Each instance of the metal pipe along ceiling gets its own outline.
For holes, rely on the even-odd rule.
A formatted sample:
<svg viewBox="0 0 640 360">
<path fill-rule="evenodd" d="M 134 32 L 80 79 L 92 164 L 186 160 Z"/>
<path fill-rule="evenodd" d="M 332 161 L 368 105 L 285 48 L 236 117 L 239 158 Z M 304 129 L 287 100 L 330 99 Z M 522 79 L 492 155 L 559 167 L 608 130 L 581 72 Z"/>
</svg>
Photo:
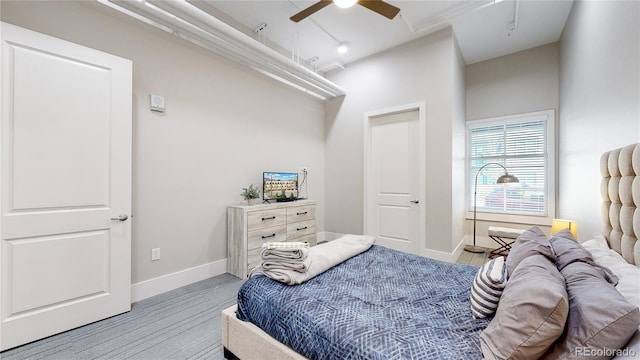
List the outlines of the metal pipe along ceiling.
<svg viewBox="0 0 640 360">
<path fill-rule="evenodd" d="M 345 95 L 346 91 L 325 78 L 261 43 L 185 1 L 163 1 L 153 0 L 149 1 L 97 0 L 101 3 L 174 34 L 197 45 L 208 49 L 232 60 L 247 66 L 289 85 L 321 98 L 325 99 Z"/>
</svg>

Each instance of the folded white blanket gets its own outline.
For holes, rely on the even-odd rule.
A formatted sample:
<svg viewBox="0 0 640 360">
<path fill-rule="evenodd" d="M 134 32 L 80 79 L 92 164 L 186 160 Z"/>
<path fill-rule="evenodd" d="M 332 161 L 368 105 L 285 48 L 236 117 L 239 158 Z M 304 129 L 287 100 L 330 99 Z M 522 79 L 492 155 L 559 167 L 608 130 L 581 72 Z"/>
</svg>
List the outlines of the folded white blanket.
<svg viewBox="0 0 640 360">
<path fill-rule="evenodd" d="M 262 261 L 261 266 L 265 271 L 278 270 L 288 270 L 300 272 L 305 272 L 309 269 L 311 262 L 311 257 L 305 257 L 305 259 L 301 261 L 292 261 L 266 260 Z"/>
<path fill-rule="evenodd" d="M 291 249 L 287 250 L 271 249 L 263 248 L 261 251 L 261 256 L 263 260 L 279 261 L 284 262 L 300 262 L 304 261 L 307 257 L 309 252 L 309 248 Z"/>
<path fill-rule="evenodd" d="M 301 272 L 289 269 L 277 268 L 266 269 L 261 266 L 257 267 L 251 271 L 251 276 L 261 274 L 269 277 L 277 281 L 290 285 L 300 284 L 312 278 L 352 257 L 361 253 L 369 249 L 376 240 L 371 236 L 355 235 L 344 235 L 338 239 L 309 248 L 308 256 L 310 263 L 307 272 Z"/>
</svg>

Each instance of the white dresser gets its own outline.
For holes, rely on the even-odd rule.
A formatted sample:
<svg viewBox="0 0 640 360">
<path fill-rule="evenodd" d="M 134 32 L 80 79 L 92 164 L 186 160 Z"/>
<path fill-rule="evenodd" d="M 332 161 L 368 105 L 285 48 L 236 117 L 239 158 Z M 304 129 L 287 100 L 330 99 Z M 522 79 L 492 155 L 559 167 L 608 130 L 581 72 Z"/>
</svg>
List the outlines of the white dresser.
<svg viewBox="0 0 640 360">
<path fill-rule="evenodd" d="M 228 247 L 227 256 L 227 272 L 241 278 L 246 278 L 250 270 L 261 262 L 260 252 L 262 243 L 272 241 L 292 241 L 307 242 L 313 247 L 316 243 L 316 202 L 309 200 L 302 200 L 298 201 L 248 206 L 249 205 L 230 205 L 227 209 L 227 226 Z"/>
</svg>

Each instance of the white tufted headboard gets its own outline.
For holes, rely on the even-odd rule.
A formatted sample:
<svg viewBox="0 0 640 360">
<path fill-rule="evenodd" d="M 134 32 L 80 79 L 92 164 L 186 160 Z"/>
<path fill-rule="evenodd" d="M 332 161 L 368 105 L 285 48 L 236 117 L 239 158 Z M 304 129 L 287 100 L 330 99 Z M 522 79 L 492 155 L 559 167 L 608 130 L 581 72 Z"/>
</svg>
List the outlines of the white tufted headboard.
<svg viewBox="0 0 640 360">
<path fill-rule="evenodd" d="M 606 152 L 602 155 L 600 165 L 602 177 L 601 192 L 603 200 L 602 209 L 602 216 L 604 220 L 604 235 L 612 249 L 621 254 L 627 262 L 640 266 L 640 225 L 640 144 L 633 144 L 621 148 Z"/>
</svg>

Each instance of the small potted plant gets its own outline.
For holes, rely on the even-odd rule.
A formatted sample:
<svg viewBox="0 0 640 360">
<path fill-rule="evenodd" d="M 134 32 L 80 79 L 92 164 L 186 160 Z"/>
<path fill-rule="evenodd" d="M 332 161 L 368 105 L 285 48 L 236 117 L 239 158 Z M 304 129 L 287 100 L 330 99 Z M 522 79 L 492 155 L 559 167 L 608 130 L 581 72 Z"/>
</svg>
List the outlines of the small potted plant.
<svg viewBox="0 0 640 360">
<path fill-rule="evenodd" d="M 260 195 L 260 191 L 258 188 L 254 188 L 252 183 L 248 188 L 242 188 L 243 192 L 242 190 L 241 196 L 247 201 L 248 205 L 254 205 L 256 200 L 257 199 L 258 199 Z"/>
</svg>

